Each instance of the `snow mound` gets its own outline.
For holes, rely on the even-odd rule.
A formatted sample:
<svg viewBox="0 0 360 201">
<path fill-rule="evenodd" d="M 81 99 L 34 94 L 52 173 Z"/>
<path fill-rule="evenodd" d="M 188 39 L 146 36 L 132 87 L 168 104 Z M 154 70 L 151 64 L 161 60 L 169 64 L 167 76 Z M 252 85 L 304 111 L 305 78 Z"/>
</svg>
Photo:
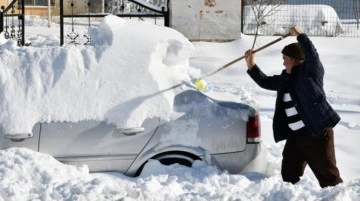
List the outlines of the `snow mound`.
<svg viewBox="0 0 360 201">
<path fill-rule="evenodd" d="M 190 74 L 200 74 L 197 70 L 189 67 L 189 58 L 194 51 L 192 44 L 180 33 L 172 29 L 143 22 L 129 21 L 111 15 L 104 18 L 99 27 L 88 29 L 92 40 L 92 46 L 77 46 L 69 45 L 61 47 L 17 47 L 15 43 L 9 40 L 0 46 L 0 96 L 0 120 L 4 133 L 9 134 L 30 133 L 34 125 L 38 122 L 66 121 L 73 122 L 85 120 L 105 120 L 109 123 L 113 123 L 119 128 L 139 127 L 147 117 L 159 117 L 165 119 L 169 117 L 172 111 L 174 94 L 170 88 L 180 83 L 184 80 L 190 80 Z"/>
<path fill-rule="evenodd" d="M 56 186 L 80 179 L 90 178 L 88 169 L 86 165 L 78 167 L 66 165 L 59 162 L 52 157 L 46 154 L 40 154 L 24 148 L 9 148 L 11 149 L 4 150 L 0 152 L 0 197 L 6 200 L 13 200 L 14 196 L 16 198 L 22 197 L 25 195 L 29 195 L 29 201 L 32 195 L 39 196 L 40 192 L 48 192 L 52 187 Z M 49 198 L 44 195 L 43 200 L 48 200 Z M 42 197 L 37 197 L 38 199 Z"/>
</svg>

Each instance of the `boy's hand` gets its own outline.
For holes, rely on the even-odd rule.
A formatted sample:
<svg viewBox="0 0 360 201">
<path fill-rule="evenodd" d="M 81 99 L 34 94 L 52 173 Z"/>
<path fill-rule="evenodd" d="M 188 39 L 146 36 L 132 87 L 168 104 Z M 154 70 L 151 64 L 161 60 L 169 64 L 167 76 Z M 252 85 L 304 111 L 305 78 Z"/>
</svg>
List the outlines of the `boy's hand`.
<svg viewBox="0 0 360 201">
<path fill-rule="evenodd" d="M 296 36 L 297 36 L 303 33 L 300 27 L 296 26 L 295 26 L 291 28 L 290 29 L 289 34 Z"/>
<path fill-rule="evenodd" d="M 254 58 L 254 53 L 252 49 L 248 50 L 245 52 L 245 60 L 247 64 L 247 66 L 249 70 L 253 68 L 252 67 L 255 65 Z"/>
</svg>

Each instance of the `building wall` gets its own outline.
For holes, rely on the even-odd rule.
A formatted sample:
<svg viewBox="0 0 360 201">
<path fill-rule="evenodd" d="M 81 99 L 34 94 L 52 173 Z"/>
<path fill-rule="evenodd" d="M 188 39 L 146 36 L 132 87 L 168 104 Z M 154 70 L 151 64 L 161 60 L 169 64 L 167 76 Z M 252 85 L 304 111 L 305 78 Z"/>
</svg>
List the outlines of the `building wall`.
<svg viewBox="0 0 360 201">
<path fill-rule="evenodd" d="M 33 15 L 44 16 L 48 15 L 48 6 L 41 6 L 25 5 L 25 15 Z M 59 9 L 58 4 L 54 4 L 56 5 L 51 6 L 51 14 L 54 15 L 59 15 Z M 7 6 L 13 1 L 11 0 L 0 0 L 0 6 L 8 7 Z M 15 3 L 15 13 L 19 13 L 17 3 Z M 9 10 L 8 14 L 10 12 Z"/>
<path fill-rule="evenodd" d="M 221 41 L 231 40 L 240 38 L 241 34 L 241 0 L 174 0 L 170 2 L 171 18 L 170 22 L 172 27 L 182 33 L 191 40 L 197 40 L 212 41 L 216 40 Z"/>
<path fill-rule="evenodd" d="M 64 8 L 64 13 L 65 15 L 69 15 L 73 13 L 76 14 L 81 14 L 88 13 L 88 7 L 87 5 L 88 1 L 84 0 L 78 0 L 74 1 L 73 11 L 71 5 L 71 0 L 63 0 Z M 41 16 L 48 15 L 48 6 L 25 5 L 25 14 L 28 15 L 37 15 Z M 51 14 L 54 15 L 59 15 L 60 11 L 60 5 L 59 0 L 55 0 L 55 4 L 51 6 Z M 98 13 L 103 12 L 103 1 L 96 1 L 98 5 L 92 7 L 96 9 L 92 9 L 91 8 L 90 13 Z M 5 6 L 5 7 L 13 1 L 11 0 L 0 0 L 0 6 Z M 16 13 L 18 13 L 17 7 L 18 9 L 17 3 L 15 3 Z"/>
<path fill-rule="evenodd" d="M 77 0 L 73 1 L 74 3 L 74 5 L 72 9 L 71 4 L 72 0 L 63 0 L 64 8 L 64 13 L 65 15 L 78 14 L 85 14 L 89 12 L 92 13 L 100 13 L 104 12 L 104 6 L 103 8 L 104 2 L 104 0 L 102 0 L 92 1 L 93 4 L 91 6 L 89 11 L 88 8 L 88 4 L 87 6 L 88 1 L 86 0 Z M 59 5 L 59 0 L 56 0 L 56 4 Z"/>
<path fill-rule="evenodd" d="M 5 6 L 6 7 L 8 1 L 6 0 L 0 0 L 0 6 Z M 9 1 L 9 3 L 10 3 L 10 2 Z"/>
<path fill-rule="evenodd" d="M 25 6 L 25 15 L 30 15 L 47 16 L 48 14 L 48 7 L 46 6 Z M 51 15 L 55 16 L 59 15 L 59 8 L 55 7 L 56 6 L 51 6 Z"/>
</svg>

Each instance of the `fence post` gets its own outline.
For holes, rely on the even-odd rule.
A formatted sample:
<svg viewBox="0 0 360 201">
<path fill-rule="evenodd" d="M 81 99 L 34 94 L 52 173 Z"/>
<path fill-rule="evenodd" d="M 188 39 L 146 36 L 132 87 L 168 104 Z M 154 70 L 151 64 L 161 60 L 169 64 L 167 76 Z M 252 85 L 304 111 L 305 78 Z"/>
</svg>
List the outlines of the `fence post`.
<svg viewBox="0 0 360 201">
<path fill-rule="evenodd" d="M 25 0 L 21 0 L 22 7 L 21 9 L 22 13 L 21 17 L 22 17 L 21 21 L 22 19 L 21 30 L 22 28 L 21 44 L 23 47 L 25 44 Z"/>
<path fill-rule="evenodd" d="M 360 18 L 359 20 L 360 16 L 359 17 L 360 13 L 360 10 L 359 5 L 357 0 L 352 1 L 354 2 L 354 8 L 355 18 L 357 22 L 357 29 L 359 29 L 359 25 L 360 21 L 359 22 Z"/>
<path fill-rule="evenodd" d="M 240 31 L 241 29 L 241 33 L 244 33 L 243 26 L 244 28 L 244 14 L 245 0 L 242 0 L 241 3 L 241 21 L 240 25 L 241 23 L 240 27 L 241 25 Z"/>
<path fill-rule="evenodd" d="M 64 43 L 64 23 L 63 19 L 64 17 L 63 4 L 63 0 L 60 0 L 60 45 L 61 47 Z"/>
<path fill-rule="evenodd" d="M 3 15 L 4 6 L 1 6 L 0 15 L 0 33 L 3 32 L 4 28 L 4 13 Z"/>
<path fill-rule="evenodd" d="M 166 27 L 170 27 L 170 15 L 169 6 L 170 0 L 167 0 L 167 4 L 166 7 L 167 5 L 167 10 L 164 15 L 164 24 Z"/>
</svg>

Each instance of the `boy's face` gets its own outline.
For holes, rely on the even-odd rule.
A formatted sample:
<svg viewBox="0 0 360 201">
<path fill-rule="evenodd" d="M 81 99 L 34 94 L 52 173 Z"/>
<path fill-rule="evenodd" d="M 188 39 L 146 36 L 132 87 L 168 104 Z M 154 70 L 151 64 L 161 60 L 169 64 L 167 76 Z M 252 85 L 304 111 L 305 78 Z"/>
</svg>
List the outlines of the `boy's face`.
<svg viewBox="0 0 360 201">
<path fill-rule="evenodd" d="M 284 55 L 283 56 L 283 64 L 285 67 L 287 71 L 287 72 L 291 72 L 291 70 L 295 64 L 296 60 L 297 59 Z"/>
</svg>

